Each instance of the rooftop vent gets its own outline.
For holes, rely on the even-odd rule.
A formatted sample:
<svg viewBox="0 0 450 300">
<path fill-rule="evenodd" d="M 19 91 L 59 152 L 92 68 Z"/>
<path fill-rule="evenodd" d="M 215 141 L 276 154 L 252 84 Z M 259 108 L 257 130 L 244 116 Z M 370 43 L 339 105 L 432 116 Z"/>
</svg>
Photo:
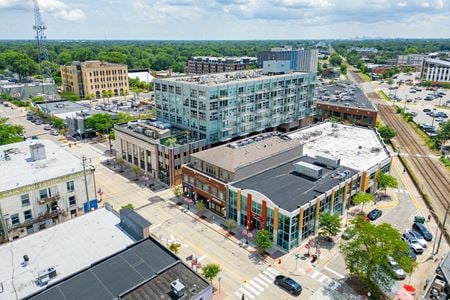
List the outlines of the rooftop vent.
<svg viewBox="0 0 450 300">
<path fill-rule="evenodd" d="M 337 168 L 340 166 L 340 159 L 337 159 L 332 157 L 328 155 L 320 154 L 322 155 L 317 155 L 316 158 L 317 163 L 328 167 Z"/>
<path fill-rule="evenodd" d="M 304 175 L 308 177 L 316 179 L 320 179 L 322 177 L 323 173 L 323 168 L 312 164 L 310 163 L 300 161 L 294 164 L 294 171 L 298 173 L 299 174 Z"/>
<path fill-rule="evenodd" d="M 48 268 L 38 272 L 38 277 L 36 282 L 39 286 L 43 286 L 47 284 L 48 283 L 50 279 L 54 278 L 57 275 L 55 267 L 50 267 Z"/>
<path fill-rule="evenodd" d="M 186 288 L 181 282 L 179 279 L 176 279 L 176 280 L 170 283 L 171 289 L 174 295 L 180 298 L 184 295 Z"/>
<path fill-rule="evenodd" d="M 40 143 L 29 145 L 31 158 L 33 161 L 37 161 L 41 160 L 46 159 L 46 156 L 45 147 L 43 144 Z"/>
</svg>

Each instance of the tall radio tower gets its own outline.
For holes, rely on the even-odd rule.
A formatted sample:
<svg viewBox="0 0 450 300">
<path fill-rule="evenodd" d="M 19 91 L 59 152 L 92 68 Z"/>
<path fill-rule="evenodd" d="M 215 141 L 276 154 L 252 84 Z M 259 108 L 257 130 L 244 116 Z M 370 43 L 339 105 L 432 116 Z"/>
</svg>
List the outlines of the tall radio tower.
<svg viewBox="0 0 450 300">
<path fill-rule="evenodd" d="M 36 32 L 36 38 L 38 49 L 38 55 L 39 71 L 42 78 L 42 93 L 46 100 L 53 94 L 52 88 L 46 89 L 46 85 L 43 83 L 47 82 L 51 83 L 53 82 L 52 75 L 48 53 L 46 45 L 46 38 L 45 33 L 46 27 L 43 22 L 41 16 L 38 0 L 33 0 L 34 8 L 34 14 L 35 24 L 33 28 Z"/>
</svg>

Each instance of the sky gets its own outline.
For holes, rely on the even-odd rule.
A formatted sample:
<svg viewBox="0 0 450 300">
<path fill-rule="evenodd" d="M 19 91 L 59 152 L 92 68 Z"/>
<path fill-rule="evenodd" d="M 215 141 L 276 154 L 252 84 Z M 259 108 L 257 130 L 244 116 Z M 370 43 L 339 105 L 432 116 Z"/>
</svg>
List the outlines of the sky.
<svg viewBox="0 0 450 300">
<path fill-rule="evenodd" d="M 342 39 L 359 37 L 410 38 L 450 38 L 450 0 L 38 0 L 47 30 L 47 39 L 156 40 L 250 40 L 273 39 Z M 34 23 L 33 0 L 0 0 L 0 39 L 31 39 L 35 36 L 32 27 Z"/>
</svg>

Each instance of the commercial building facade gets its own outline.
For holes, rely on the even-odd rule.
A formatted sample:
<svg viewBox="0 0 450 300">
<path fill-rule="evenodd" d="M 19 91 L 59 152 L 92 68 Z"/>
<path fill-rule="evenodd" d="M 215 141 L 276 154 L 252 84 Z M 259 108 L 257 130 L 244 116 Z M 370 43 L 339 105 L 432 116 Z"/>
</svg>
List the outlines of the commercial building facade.
<svg viewBox="0 0 450 300">
<path fill-rule="evenodd" d="M 89 61 L 81 62 L 75 61 L 70 65 L 60 66 L 62 82 L 62 90 L 65 92 L 72 92 L 81 97 L 79 98 L 85 98 L 89 96 L 100 98 L 104 96 L 107 91 L 111 91 L 114 96 L 124 95 L 128 93 L 129 89 L 128 82 L 128 69 L 127 65 L 109 63 L 104 61 Z"/>
<path fill-rule="evenodd" d="M 140 120 L 137 122 L 132 122 L 114 125 L 115 133 L 115 148 L 117 152 L 117 157 L 120 157 L 132 165 L 137 165 L 144 173 L 144 175 L 158 180 L 170 186 L 181 184 L 182 179 L 181 174 L 181 166 L 186 163 L 190 162 L 190 155 L 206 148 L 206 144 L 204 140 L 200 140 L 192 139 L 189 132 L 162 122 L 147 120 Z"/>
<path fill-rule="evenodd" d="M 311 116 L 315 113 L 313 100 L 316 77 L 314 73 L 307 73 L 295 72 L 286 74 L 266 75 L 260 70 L 246 72 L 222 73 L 214 75 L 163 79 L 155 78 L 155 98 L 158 118 L 186 129 L 190 130 L 193 136 L 199 139 L 205 139 L 207 144 L 212 144 L 226 141 L 269 129 L 280 127 L 284 132 L 310 124 L 312 120 Z"/>
<path fill-rule="evenodd" d="M 234 221 L 240 226 L 250 231 L 265 229 L 273 234 L 275 249 L 289 251 L 299 246 L 301 242 L 318 233 L 318 222 L 320 213 L 327 212 L 342 215 L 351 204 L 351 197 L 360 191 L 374 193 L 378 190 L 376 179 L 379 172 L 389 172 L 391 161 L 390 153 L 375 129 L 324 122 L 313 126 L 286 134 L 272 133 L 268 137 L 258 136 L 205 150 L 192 156 L 191 163 L 183 167 L 183 186 L 185 195 L 195 201 L 203 201 L 207 203 L 220 203 L 220 211 L 214 206 L 206 205 L 210 209 Z M 223 201 L 215 196 L 216 191 L 226 191 Z"/>
<path fill-rule="evenodd" d="M 256 57 L 218 57 L 200 56 L 189 58 L 186 68 L 186 74 L 206 74 L 228 72 L 246 70 L 248 67 L 256 64 Z"/>
<path fill-rule="evenodd" d="M 401 66 L 413 66 L 419 68 L 422 66 L 425 55 L 419 54 L 412 54 L 408 55 L 399 55 L 397 59 L 397 64 Z"/>
<path fill-rule="evenodd" d="M 257 53 L 257 61 L 259 66 L 262 67 L 265 61 L 289 61 L 289 67 L 291 71 L 310 72 L 316 73 L 317 72 L 319 49 L 294 49 L 291 47 L 276 47 L 268 51 L 262 51 Z"/>
<path fill-rule="evenodd" d="M 98 207 L 96 196 L 94 169 L 88 165 L 85 166 L 86 172 L 84 174 L 82 161 L 49 140 L 39 140 L 38 144 L 27 141 L 1 146 L 2 158 L 2 182 L 0 192 L 0 226 L 3 230 L 4 239 L 11 240 L 55 225 L 60 222 L 68 220 Z"/>
<path fill-rule="evenodd" d="M 421 71 L 421 79 L 434 82 L 450 82 L 450 61 L 441 60 L 435 59 L 427 59 L 429 58 L 423 60 L 423 63 Z"/>
</svg>

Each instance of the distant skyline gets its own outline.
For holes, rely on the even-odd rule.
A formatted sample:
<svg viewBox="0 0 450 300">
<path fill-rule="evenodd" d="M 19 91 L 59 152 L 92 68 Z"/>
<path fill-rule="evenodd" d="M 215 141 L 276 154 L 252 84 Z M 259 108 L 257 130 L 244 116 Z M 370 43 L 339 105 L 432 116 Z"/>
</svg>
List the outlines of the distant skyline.
<svg viewBox="0 0 450 300">
<path fill-rule="evenodd" d="M 450 38 L 450 0 L 431 0 L 427 1 L 409 0 L 130 0 L 39 0 L 48 39 L 137 40 L 234 40 L 321 39 L 345 39 L 358 37 L 375 38 Z M 32 28 L 34 21 L 32 0 L 0 0 L 0 39 L 33 39 L 34 33 Z"/>
</svg>

